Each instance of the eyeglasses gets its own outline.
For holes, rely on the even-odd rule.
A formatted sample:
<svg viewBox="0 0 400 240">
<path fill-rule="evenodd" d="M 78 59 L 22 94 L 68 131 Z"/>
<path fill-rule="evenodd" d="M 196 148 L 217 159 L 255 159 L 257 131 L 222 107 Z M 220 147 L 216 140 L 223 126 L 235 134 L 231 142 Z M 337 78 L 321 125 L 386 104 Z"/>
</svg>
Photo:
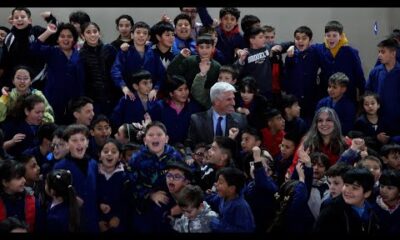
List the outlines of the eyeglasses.
<svg viewBox="0 0 400 240">
<path fill-rule="evenodd" d="M 178 181 L 184 180 L 185 178 L 184 176 L 177 174 L 173 175 L 175 174 L 167 173 L 166 176 L 166 178 L 171 180 Z"/>
</svg>

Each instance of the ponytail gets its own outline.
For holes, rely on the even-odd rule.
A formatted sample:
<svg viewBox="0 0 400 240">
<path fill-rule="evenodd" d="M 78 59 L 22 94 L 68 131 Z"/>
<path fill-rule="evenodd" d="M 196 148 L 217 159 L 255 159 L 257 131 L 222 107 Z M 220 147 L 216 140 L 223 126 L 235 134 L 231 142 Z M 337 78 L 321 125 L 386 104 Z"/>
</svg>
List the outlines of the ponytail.
<svg viewBox="0 0 400 240">
<path fill-rule="evenodd" d="M 69 231 L 72 232 L 77 232 L 79 231 L 80 221 L 80 211 L 77 199 L 76 197 L 77 197 L 74 189 L 72 185 L 69 185 L 68 188 L 68 193 L 69 213 Z"/>
</svg>

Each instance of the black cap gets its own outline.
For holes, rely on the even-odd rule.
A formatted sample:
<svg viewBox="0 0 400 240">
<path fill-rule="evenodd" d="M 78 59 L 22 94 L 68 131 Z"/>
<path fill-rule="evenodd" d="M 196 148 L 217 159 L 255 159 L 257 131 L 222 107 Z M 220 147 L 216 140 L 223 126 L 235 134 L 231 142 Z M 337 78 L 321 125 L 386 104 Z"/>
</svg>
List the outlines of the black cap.
<svg viewBox="0 0 400 240">
<path fill-rule="evenodd" d="M 186 178 L 190 180 L 191 180 L 192 176 L 192 171 L 188 164 L 182 161 L 173 161 L 166 164 L 165 170 L 172 169 L 178 169 L 183 171 Z"/>
</svg>

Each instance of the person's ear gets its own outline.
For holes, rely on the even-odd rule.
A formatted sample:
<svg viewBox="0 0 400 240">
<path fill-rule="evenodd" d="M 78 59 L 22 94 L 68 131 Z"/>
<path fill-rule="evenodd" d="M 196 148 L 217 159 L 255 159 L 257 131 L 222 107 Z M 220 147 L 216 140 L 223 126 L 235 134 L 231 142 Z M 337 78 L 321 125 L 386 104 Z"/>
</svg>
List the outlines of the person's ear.
<svg viewBox="0 0 400 240">
<path fill-rule="evenodd" d="M 372 191 L 370 190 L 364 193 L 364 197 L 365 199 L 369 198 L 372 193 Z"/>
</svg>

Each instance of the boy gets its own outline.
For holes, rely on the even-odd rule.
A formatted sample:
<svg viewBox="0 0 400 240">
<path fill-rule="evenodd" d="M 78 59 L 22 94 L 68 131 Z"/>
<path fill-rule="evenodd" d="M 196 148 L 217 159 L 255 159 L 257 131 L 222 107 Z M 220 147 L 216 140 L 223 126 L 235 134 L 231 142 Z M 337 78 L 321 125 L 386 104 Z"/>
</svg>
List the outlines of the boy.
<svg viewBox="0 0 400 240">
<path fill-rule="evenodd" d="M 149 38 L 150 26 L 144 22 L 135 22 L 133 29 L 133 36 L 134 44 L 133 46 L 129 46 L 127 51 L 119 51 L 111 70 L 111 74 L 115 84 L 121 88 L 125 96 L 128 96 L 132 101 L 135 100 L 135 96 L 129 88 L 128 79 L 133 73 L 143 69 L 149 71 L 154 84 L 154 87 L 149 94 L 149 99 L 154 100 L 156 97 L 158 90 L 165 78 L 165 69 L 160 59 L 154 52 L 151 45 L 146 44 Z"/>
<path fill-rule="evenodd" d="M 74 180 L 73 183 L 73 188 L 75 189 L 78 200 L 81 206 L 80 229 L 83 232 L 89 232 L 93 233 L 99 231 L 98 220 L 98 212 L 96 194 L 97 191 L 96 186 L 96 178 L 98 170 L 97 162 L 86 155 L 86 151 L 89 143 L 89 130 L 85 125 L 79 124 L 71 124 L 65 130 L 63 136 L 64 141 L 66 141 L 69 149 L 69 154 L 67 154 L 65 158 L 61 160 L 54 165 L 54 169 L 65 169 L 70 171 Z"/>
<path fill-rule="evenodd" d="M 365 80 L 360 58 L 357 50 L 348 45 L 348 41 L 343 31 L 343 25 L 339 22 L 334 20 L 329 22 L 325 26 L 325 39 L 324 43 L 314 45 L 319 56 L 321 71 L 319 76 L 320 78 L 320 84 L 321 90 L 327 89 L 328 80 L 331 75 L 337 72 L 343 72 L 349 79 L 348 89 L 346 95 L 354 102 L 356 102 L 358 98 L 357 93 L 357 89 L 360 96 L 364 93 L 365 84 Z M 324 93 L 320 98 L 327 96 Z"/>
<path fill-rule="evenodd" d="M 267 123 L 267 127 L 262 129 L 261 128 L 262 136 L 262 145 L 272 156 L 274 159 L 280 151 L 279 145 L 281 144 L 283 137 L 285 133 L 284 128 L 285 130 L 285 120 L 282 116 L 279 110 L 275 109 L 271 109 L 265 114 L 265 118 Z"/>
<path fill-rule="evenodd" d="M 376 199 L 376 198 L 379 194 L 380 183 L 379 181 L 382 171 L 382 164 L 380 159 L 374 156 L 367 156 L 357 162 L 356 166 L 359 167 L 364 167 L 366 168 L 373 174 L 374 178 L 374 185 L 371 196 L 367 199 L 370 203 L 374 203 Z"/>
<path fill-rule="evenodd" d="M 306 122 L 309 126 L 315 113 L 315 108 L 319 98 L 315 93 L 317 90 L 317 74 L 319 67 L 319 63 L 318 56 L 314 48 L 310 48 L 313 34 L 312 30 L 306 26 L 299 26 L 294 32 L 294 41 L 295 45 L 294 54 L 292 55 L 288 53 L 287 57 L 285 59 L 285 71 L 281 86 L 283 91 L 287 94 L 292 94 L 296 96 L 302 109 L 301 114 L 302 117 Z"/>
<path fill-rule="evenodd" d="M 285 132 L 292 132 L 301 138 L 303 137 L 308 130 L 308 128 L 305 122 L 300 116 L 300 112 L 301 108 L 299 104 L 298 100 L 296 96 L 291 94 L 285 95 L 287 94 L 283 94 L 282 97 L 282 101 L 281 103 L 283 116 L 285 120 Z"/>
<path fill-rule="evenodd" d="M 244 38 L 250 47 L 248 50 L 240 50 L 240 56 L 234 65 L 239 68 L 240 76 L 252 76 L 256 79 L 259 90 L 261 95 L 265 96 L 268 100 L 272 101 L 272 75 L 271 62 L 270 57 L 272 49 L 270 45 L 266 45 L 265 42 L 264 30 L 259 27 L 254 27 L 245 32 Z M 274 46 L 274 50 L 282 47 L 278 45 Z"/>
<path fill-rule="evenodd" d="M 32 53 L 30 49 L 30 44 L 36 40 L 45 30 L 42 26 L 32 26 L 31 12 L 28 8 L 22 7 L 17 7 L 12 10 L 10 22 L 13 26 L 10 32 L 4 40 L 3 53 L 0 64 L 0 77 L 2 80 L 0 85 L 1 87 L 6 86 L 11 87 L 11 82 L 13 69 L 18 65 L 24 65 L 29 66 L 33 69 L 32 82 L 39 80 L 43 80 L 45 76 L 44 60 Z M 47 24 L 52 21 L 55 22 L 55 19 L 50 12 L 45 12 L 40 15 L 46 20 Z M 55 41 L 54 39 L 50 38 L 45 42 L 49 43 Z"/>
<path fill-rule="evenodd" d="M 389 169 L 400 170 L 400 145 L 396 144 L 385 144 L 381 149 L 381 154 L 383 161 L 383 162 L 385 165 L 384 169 L 385 168 Z"/>
<path fill-rule="evenodd" d="M 210 36 L 205 35 L 198 38 L 196 42 L 196 48 L 199 55 L 194 55 L 190 56 L 192 51 L 187 48 L 182 49 L 178 55 L 174 59 L 167 68 L 167 72 L 170 76 L 175 75 L 182 75 L 187 81 L 187 85 L 190 90 L 194 79 L 197 73 L 198 74 L 205 78 L 204 88 L 210 89 L 213 84 L 217 82 L 220 65 L 219 63 L 212 59 L 211 55 L 213 51 L 214 47 L 214 42 Z"/>
<path fill-rule="evenodd" d="M 211 106 L 210 93 L 209 89 L 205 89 L 204 85 L 205 85 L 207 79 L 207 75 L 202 76 L 202 73 L 208 72 L 211 66 L 212 65 L 200 65 L 200 73 L 196 74 L 192 85 L 191 92 L 193 99 L 200 103 L 205 109 L 209 109 Z M 218 77 L 218 82 L 227 82 L 234 86 L 237 82 L 238 72 L 233 66 L 229 65 L 224 65 L 220 67 Z"/>
<path fill-rule="evenodd" d="M 125 123 L 130 123 L 137 122 L 141 123 L 145 119 L 145 115 L 151 107 L 154 102 L 150 102 L 149 95 L 153 86 L 152 77 L 150 72 L 146 70 L 139 70 L 128 77 L 126 82 L 130 89 L 130 91 L 134 92 L 134 100 L 129 99 L 125 97 L 122 97 L 116 107 L 115 107 L 111 116 L 111 120 L 114 127 L 117 128 Z"/>
<path fill-rule="evenodd" d="M 88 127 L 89 127 L 94 116 L 93 100 L 85 96 L 82 96 L 71 100 L 70 101 L 68 105 L 68 112 L 71 116 L 68 116 L 73 118 L 72 123 L 78 124 L 82 124 Z"/>
<path fill-rule="evenodd" d="M 283 76 L 284 68 L 283 58 L 281 53 L 277 52 L 272 52 L 272 55 L 270 59 L 271 64 L 272 78 L 272 88 L 273 100 L 273 104 L 279 104 L 281 97 L 281 84 Z M 264 32 L 265 42 L 267 45 L 271 46 L 275 45 L 275 39 L 276 35 L 275 28 L 273 27 L 268 25 L 264 25 L 262 28 Z"/>
<path fill-rule="evenodd" d="M 236 142 L 228 137 L 216 136 L 208 152 L 207 165 L 202 169 L 202 175 L 200 180 L 199 185 L 204 191 L 208 190 L 212 188 L 216 180 L 216 172 L 220 169 L 224 167 L 231 166 L 233 165 L 233 157 L 236 151 Z"/>
<path fill-rule="evenodd" d="M 81 32 L 81 27 L 84 23 L 91 22 L 90 16 L 85 12 L 81 11 L 76 11 L 69 14 L 69 23 L 70 23 L 75 27 L 79 37 L 77 42 L 75 46 L 75 48 L 79 51 L 82 47 L 85 41 L 82 37 L 83 34 Z"/>
<path fill-rule="evenodd" d="M 210 226 L 213 232 L 228 232 L 232 233 L 245 232 L 254 232 L 255 226 L 254 218 L 250 207 L 242 195 L 241 191 L 245 184 L 245 177 L 242 171 L 238 169 L 230 167 L 226 167 L 219 170 L 216 177 L 218 179 L 215 185 L 218 195 L 215 193 L 207 197 L 208 203 L 213 207 L 217 207 L 221 219 L 213 219 L 210 224 Z"/>
<path fill-rule="evenodd" d="M 212 58 L 222 65 L 228 64 L 226 58 L 222 52 L 216 46 L 218 42 L 218 37 L 217 32 L 215 28 L 210 26 L 203 26 L 205 27 L 201 27 L 199 31 L 199 36 L 208 35 L 212 36 L 211 37 L 214 41 L 214 49 L 212 54 Z"/>
<path fill-rule="evenodd" d="M 3 55 L 3 47 L 5 39 L 7 35 L 10 31 L 10 29 L 4 26 L 0 26 L 0 63 Z"/>
<path fill-rule="evenodd" d="M 241 170 L 245 173 L 247 179 L 250 179 L 250 162 L 254 161 L 252 148 L 256 147 L 260 147 L 261 145 L 262 140 L 262 136 L 259 130 L 249 127 L 244 129 L 241 133 L 241 140 L 240 145 L 241 143 L 240 159 L 235 163 L 235 167 L 236 167 Z"/>
<path fill-rule="evenodd" d="M 249 15 L 245 15 L 241 20 L 240 25 L 243 33 L 247 31 L 253 27 L 260 27 L 261 23 L 260 19 L 256 16 L 251 14 Z"/>
<path fill-rule="evenodd" d="M 172 51 L 175 56 L 179 54 L 182 49 L 186 48 L 190 50 L 193 54 L 196 53 L 196 41 L 191 36 L 191 17 L 186 14 L 182 13 L 182 14 L 177 15 L 174 20 L 175 30 L 175 34 L 176 34 L 172 48 Z"/>
<path fill-rule="evenodd" d="M 89 140 L 88 154 L 94 159 L 97 160 L 100 158 L 100 153 L 102 148 L 106 141 L 111 135 L 111 131 L 110 122 L 108 118 L 104 115 L 99 115 L 91 122 L 90 127 L 90 134 L 91 136 Z"/>
<path fill-rule="evenodd" d="M 395 170 L 384 170 L 379 180 L 380 182 L 380 195 L 376 199 L 376 201 L 373 206 L 376 213 L 381 222 L 381 231 L 383 234 L 394 235 L 398 235 L 400 232 L 400 207 L 399 209 L 400 201 L 400 172 Z"/>
<path fill-rule="evenodd" d="M 218 218 L 218 214 L 212 210 L 205 200 L 204 202 L 204 196 L 203 192 L 199 186 L 190 185 L 186 185 L 179 193 L 176 199 L 178 206 L 182 209 L 183 215 L 179 218 L 175 219 L 171 222 L 173 229 L 179 232 L 183 233 L 206 233 L 211 232 L 210 226 L 210 221 L 214 218 Z"/>
<path fill-rule="evenodd" d="M 379 222 L 371 205 L 366 200 L 371 194 L 374 183 L 374 177 L 368 169 L 364 168 L 354 168 L 347 171 L 343 177 L 344 183 L 342 191 L 342 195 L 338 197 L 322 210 L 317 220 L 315 227 L 315 232 L 325 234 L 354 234 L 358 235 L 363 234 L 376 234 L 379 229 Z"/>
<path fill-rule="evenodd" d="M 389 136 L 400 135 L 400 125 L 396 123 L 400 122 L 400 107 L 396 103 L 400 101 L 400 93 L 398 90 L 400 86 L 397 80 L 400 76 L 400 63 L 396 61 L 396 51 L 398 44 L 396 40 L 392 39 L 382 40 L 378 45 L 379 52 L 378 57 L 382 63 L 373 69 L 372 69 L 369 75 L 365 88 L 368 90 L 378 94 L 380 98 L 380 110 L 381 116 L 379 120 L 383 126 L 384 132 Z"/>
<path fill-rule="evenodd" d="M 348 132 L 353 129 L 354 124 L 356 116 L 356 107 L 354 101 L 344 94 L 348 91 L 349 79 L 343 72 L 337 72 L 329 77 L 327 89 L 329 96 L 322 99 L 317 103 L 316 111 L 322 107 L 329 107 L 335 110 L 338 116 L 341 123 L 341 129 L 343 135 L 347 135 Z"/>
</svg>

